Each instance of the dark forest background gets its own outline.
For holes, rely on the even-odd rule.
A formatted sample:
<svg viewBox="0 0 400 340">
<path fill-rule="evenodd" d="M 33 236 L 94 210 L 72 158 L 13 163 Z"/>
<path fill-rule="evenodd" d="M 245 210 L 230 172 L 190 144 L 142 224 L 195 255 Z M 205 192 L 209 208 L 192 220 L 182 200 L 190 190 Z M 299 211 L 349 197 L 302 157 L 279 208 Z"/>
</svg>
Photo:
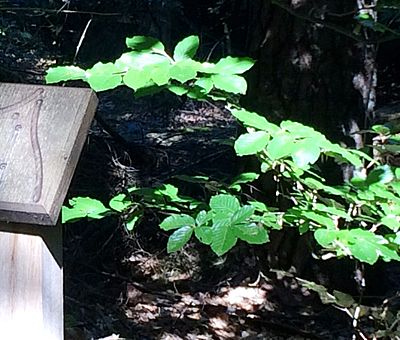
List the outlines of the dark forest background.
<svg viewBox="0 0 400 340">
<path fill-rule="evenodd" d="M 273 122 L 289 119 L 313 126 L 335 141 L 357 146 L 352 134 L 354 129 L 368 129 L 374 124 L 400 112 L 400 9 L 396 1 L 302 0 L 169 0 L 84 0 L 12 0 L 0 2 L 0 82 L 43 83 L 45 71 L 49 66 L 75 64 L 85 68 L 97 63 L 115 60 L 125 51 L 125 37 L 137 35 L 154 36 L 171 48 L 186 36 L 198 35 L 201 41 L 199 59 L 212 61 L 228 55 L 253 57 L 257 63 L 246 75 L 250 90 L 242 100 L 243 107 L 262 113 Z M 154 228 L 142 228 L 133 236 L 126 233 L 117 219 L 97 222 L 81 222 L 65 228 L 66 288 L 66 337 L 70 339 L 97 339 L 116 334 L 128 339 L 348 339 L 352 336 L 351 320 L 334 308 L 321 305 L 316 296 L 304 294 L 288 277 L 263 277 L 264 284 L 258 288 L 270 295 L 271 303 L 261 311 L 237 307 L 232 314 L 229 306 L 206 300 L 212 296 L 226 296 L 226 289 L 257 281 L 261 273 L 274 266 L 287 270 L 294 267 L 306 277 L 333 288 L 357 294 L 352 264 L 347 262 L 318 264 L 306 253 L 303 240 L 296 234 L 275 237 L 267 253 L 261 248 L 240 248 L 221 261 L 200 247 L 175 255 L 165 254 L 166 237 Z M 135 100 L 122 90 L 100 95 L 99 109 L 71 189 L 71 195 L 94 195 L 106 199 L 132 182 L 149 185 L 167 180 L 169 167 L 183 168 L 172 156 L 204 173 L 233 173 L 252 164 L 238 161 L 231 152 L 213 145 L 205 147 L 204 154 L 215 153 L 216 157 L 203 163 L 186 158 L 198 143 L 195 135 L 182 150 L 176 146 L 166 150 L 137 140 L 137 130 L 150 131 L 152 124 L 161 130 L 167 127 L 167 121 L 178 109 L 198 114 L 212 109 L 163 95 L 148 99 Z M 398 291 L 399 268 L 395 265 L 367 269 L 371 298 L 368 305 L 382 307 L 385 297 Z M 133 110 L 140 117 L 150 117 L 134 126 L 135 137 L 114 138 L 124 115 Z M 385 29 L 364 28 L 356 18 L 361 3 L 373 10 Z M 189 318 L 185 309 L 175 306 L 183 296 L 200 302 L 199 318 Z M 341 168 L 326 168 L 333 182 L 342 180 Z M 227 120 L 224 134 L 236 134 L 232 121 Z M 187 279 L 168 280 L 174 270 Z M 214 326 L 215 319 L 222 320 L 224 326 Z M 260 183 L 260 188 L 268 190 L 268 183 Z M 149 215 L 148 225 L 157 224 Z M 247 316 L 253 312 L 258 316 L 253 319 Z M 244 305 L 253 303 L 250 297 Z M 116 166 L 115 157 L 122 163 Z"/>
</svg>

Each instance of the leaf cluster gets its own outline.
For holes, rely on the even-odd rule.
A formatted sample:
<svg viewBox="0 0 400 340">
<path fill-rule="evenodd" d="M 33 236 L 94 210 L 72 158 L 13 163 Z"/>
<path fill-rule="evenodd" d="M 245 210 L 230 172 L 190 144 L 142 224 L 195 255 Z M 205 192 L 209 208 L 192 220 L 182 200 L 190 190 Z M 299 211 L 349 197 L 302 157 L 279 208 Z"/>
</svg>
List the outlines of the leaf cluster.
<svg viewBox="0 0 400 340">
<path fill-rule="evenodd" d="M 193 60 L 199 47 L 199 36 L 189 36 L 178 43 L 175 47 L 172 56 L 168 55 L 165 46 L 156 38 L 141 36 L 135 36 L 126 39 L 126 45 L 131 51 L 124 53 L 115 62 L 104 63 L 98 62 L 91 68 L 84 70 L 77 66 L 60 66 L 49 69 L 46 76 L 46 83 L 56 83 L 61 81 L 80 80 L 87 82 L 94 91 L 104 91 L 113 89 L 119 86 L 125 85 L 132 89 L 137 96 L 152 94 L 165 89 L 179 96 L 184 95 L 195 99 L 220 98 L 222 91 L 224 98 L 229 94 L 245 94 L 247 89 L 247 82 L 241 75 L 253 66 L 254 62 L 251 58 L 241 58 L 225 57 L 214 63 Z"/>
<path fill-rule="evenodd" d="M 70 207 L 63 207 L 63 223 L 85 217 L 97 219 L 112 214 L 122 215 L 128 230 L 133 231 L 146 209 L 155 209 L 168 216 L 159 224 L 162 230 L 173 231 L 169 238 L 167 248 L 169 252 L 177 251 L 190 241 L 193 235 L 199 241 L 207 245 L 218 255 L 226 254 L 239 240 L 252 244 L 268 243 L 270 230 L 285 227 L 296 227 L 300 233 L 312 232 L 321 249 L 322 258 L 348 256 L 370 264 L 375 264 L 378 259 L 399 261 L 400 235 L 400 171 L 388 165 L 384 165 L 369 156 L 374 148 L 364 151 L 349 149 L 331 142 L 321 133 L 308 126 L 292 121 L 283 121 L 278 125 L 270 122 L 264 117 L 232 103 L 230 94 L 245 94 L 247 87 L 246 79 L 240 75 L 252 67 L 254 61 L 249 58 L 225 57 L 215 63 L 201 62 L 193 60 L 199 46 L 199 39 L 195 36 L 187 37 L 176 45 L 172 56 L 168 55 L 163 44 L 155 38 L 138 36 L 126 39 L 126 46 L 132 50 L 124 54 L 113 63 L 104 64 L 98 63 L 88 70 L 83 70 L 75 66 L 65 66 L 49 69 L 46 80 L 52 82 L 80 79 L 86 81 L 96 91 L 108 90 L 125 84 L 137 93 L 151 93 L 151 89 L 161 90 L 166 89 L 176 94 L 198 99 L 211 98 L 225 101 L 230 112 L 247 130 L 235 140 L 234 148 L 238 156 L 256 156 L 260 163 L 259 171 L 241 174 L 228 185 L 218 183 L 211 185 L 207 178 L 188 178 L 193 181 L 202 182 L 214 191 L 209 200 L 200 201 L 180 195 L 177 187 L 167 184 L 157 188 L 130 188 L 111 199 L 108 208 L 96 200 L 80 197 L 70 200 Z M 269 206 L 248 196 L 242 195 L 242 187 L 253 181 L 266 172 L 272 173 L 283 189 L 278 192 L 289 208 Z M 355 177 L 339 186 L 329 185 L 319 170 L 318 163 L 329 157 L 339 164 L 354 167 Z M 371 131 L 387 141 L 379 146 L 375 145 L 375 151 L 396 152 L 398 138 L 389 127 L 377 126 Z"/>
</svg>

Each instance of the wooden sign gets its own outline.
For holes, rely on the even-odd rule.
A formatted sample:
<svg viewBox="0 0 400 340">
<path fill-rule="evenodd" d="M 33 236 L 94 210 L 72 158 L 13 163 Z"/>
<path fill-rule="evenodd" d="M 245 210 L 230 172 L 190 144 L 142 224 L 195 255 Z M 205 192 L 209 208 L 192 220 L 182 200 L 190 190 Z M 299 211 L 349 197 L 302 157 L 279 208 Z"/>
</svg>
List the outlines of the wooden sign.
<svg viewBox="0 0 400 340">
<path fill-rule="evenodd" d="M 82 147 L 97 104 L 97 98 L 90 89 L 14 84 L 2 84 L 0 86 L 0 221 L 49 225 L 56 224 L 61 206 L 63 202 L 75 168 Z"/>
<path fill-rule="evenodd" d="M 62 340 L 64 332 L 63 299 L 62 231 L 61 226 L 37 228 L 37 226 L 0 223 L 0 339 L 19 340 L 33 339 L 48 340 Z"/>
<path fill-rule="evenodd" d="M 93 92 L 88 89 L 0 83 L 0 222 L 0 243 L 0 339 L 19 340 L 33 339 L 48 340 L 62 340 L 64 336 L 63 299 L 62 227 L 58 222 L 58 216 L 97 105 L 97 99 Z"/>
</svg>

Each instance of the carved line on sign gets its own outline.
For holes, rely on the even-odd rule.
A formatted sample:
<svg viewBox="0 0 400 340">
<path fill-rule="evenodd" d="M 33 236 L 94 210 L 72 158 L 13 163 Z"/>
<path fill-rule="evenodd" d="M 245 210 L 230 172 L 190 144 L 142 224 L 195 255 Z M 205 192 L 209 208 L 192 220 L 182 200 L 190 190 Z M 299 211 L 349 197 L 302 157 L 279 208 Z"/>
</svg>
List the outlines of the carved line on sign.
<svg viewBox="0 0 400 340">
<path fill-rule="evenodd" d="M 4 107 L 0 107 L 0 118 L 6 119 L 5 114 L 7 113 L 11 113 L 11 119 L 15 120 L 14 129 L 10 142 L 12 147 L 8 151 L 4 160 L 0 160 L 0 183 L 4 174 L 14 149 L 15 142 L 19 134 L 19 132 L 23 127 L 23 118 L 18 110 L 23 112 L 23 109 L 27 109 L 29 115 L 30 113 L 30 139 L 34 161 L 35 177 L 35 183 L 31 199 L 36 203 L 40 200 L 42 194 L 43 182 L 43 162 L 41 149 L 38 136 L 38 125 L 40 113 L 42 107 L 44 88 L 39 88 L 26 97 L 16 102 Z"/>
</svg>

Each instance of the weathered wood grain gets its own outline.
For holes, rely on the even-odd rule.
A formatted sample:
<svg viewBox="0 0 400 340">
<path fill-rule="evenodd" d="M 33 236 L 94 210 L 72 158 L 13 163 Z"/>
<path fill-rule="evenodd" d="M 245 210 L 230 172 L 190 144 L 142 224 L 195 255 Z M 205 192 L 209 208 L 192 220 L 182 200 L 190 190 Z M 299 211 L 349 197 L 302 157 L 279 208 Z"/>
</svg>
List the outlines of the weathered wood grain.
<svg viewBox="0 0 400 340">
<path fill-rule="evenodd" d="M 0 83 L 0 221 L 49 225 L 56 224 L 61 206 L 66 194 L 92 119 L 97 105 L 97 98 L 90 89 Z"/>
<path fill-rule="evenodd" d="M 35 228 L 28 225 L 15 225 L 0 223 L 0 246 L 0 339 L 17 340 L 33 339 L 48 340 L 63 340 L 63 279 L 62 256 L 62 226 Z"/>
</svg>

